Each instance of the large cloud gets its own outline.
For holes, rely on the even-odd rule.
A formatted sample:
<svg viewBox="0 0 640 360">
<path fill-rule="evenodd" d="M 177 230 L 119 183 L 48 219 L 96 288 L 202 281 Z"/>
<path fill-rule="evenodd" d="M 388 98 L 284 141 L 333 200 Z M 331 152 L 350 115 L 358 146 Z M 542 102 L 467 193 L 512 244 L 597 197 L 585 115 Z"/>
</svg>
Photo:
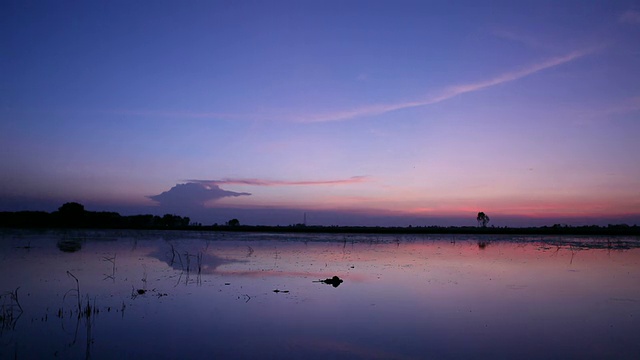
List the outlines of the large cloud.
<svg viewBox="0 0 640 360">
<path fill-rule="evenodd" d="M 178 184 L 169 190 L 158 195 L 148 196 L 152 200 L 159 202 L 161 206 L 176 208 L 202 208 L 207 201 L 220 199 L 226 197 L 248 196 L 252 194 L 244 192 L 240 193 L 221 189 L 218 185 L 212 184 L 206 184 L 195 182 L 190 182 L 182 184 Z"/>
</svg>

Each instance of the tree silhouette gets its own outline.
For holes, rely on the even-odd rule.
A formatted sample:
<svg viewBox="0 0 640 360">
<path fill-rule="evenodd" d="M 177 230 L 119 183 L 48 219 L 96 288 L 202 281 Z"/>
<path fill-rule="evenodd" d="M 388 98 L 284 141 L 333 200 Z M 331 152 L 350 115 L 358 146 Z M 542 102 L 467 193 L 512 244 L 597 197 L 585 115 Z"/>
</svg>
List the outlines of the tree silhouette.
<svg viewBox="0 0 640 360">
<path fill-rule="evenodd" d="M 169 214 L 165 214 L 159 221 L 162 227 L 173 228 L 186 227 L 189 225 L 190 219 L 189 217 L 183 217 L 176 215 Z"/>
<path fill-rule="evenodd" d="M 234 218 L 234 219 L 229 220 L 227 223 L 229 226 L 239 226 L 240 224 L 239 220 Z"/>
<path fill-rule="evenodd" d="M 489 216 L 487 215 L 483 212 L 479 212 L 477 215 L 478 226 L 480 226 L 481 223 L 482 225 L 482 227 L 486 227 L 487 224 L 490 220 Z"/>
<path fill-rule="evenodd" d="M 71 227 L 81 227 L 86 226 L 86 217 L 87 213 L 85 210 L 83 205 L 75 202 L 68 202 L 59 207 L 57 212 L 54 213 L 55 221 L 58 226 Z"/>
<path fill-rule="evenodd" d="M 83 205 L 75 202 L 69 202 L 62 205 L 62 206 L 58 208 L 58 212 L 64 215 L 76 216 L 82 214 L 86 211 L 85 210 Z"/>
</svg>

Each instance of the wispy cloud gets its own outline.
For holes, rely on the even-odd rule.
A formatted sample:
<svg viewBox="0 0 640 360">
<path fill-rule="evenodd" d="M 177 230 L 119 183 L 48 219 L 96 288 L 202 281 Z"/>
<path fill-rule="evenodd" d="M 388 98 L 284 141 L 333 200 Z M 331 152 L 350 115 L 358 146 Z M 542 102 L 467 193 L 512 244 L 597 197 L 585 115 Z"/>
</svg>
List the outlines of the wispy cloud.
<svg viewBox="0 0 640 360">
<path fill-rule="evenodd" d="M 598 47 L 594 47 L 571 52 L 562 56 L 554 57 L 518 70 L 507 72 L 486 80 L 478 82 L 447 87 L 440 91 L 421 100 L 369 106 L 325 114 L 310 116 L 300 116 L 297 121 L 306 122 L 321 122 L 346 120 L 364 116 L 377 115 L 397 110 L 423 106 L 438 103 L 466 93 L 469 93 L 517 80 L 544 70 L 570 62 L 585 56 L 599 49 Z"/>
<path fill-rule="evenodd" d="M 477 82 L 450 86 L 435 92 L 421 99 L 413 101 L 408 101 L 386 104 L 377 104 L 327 113 L 292 116 L 289 111 L 284 111 L 268 113 L 250 113 L 202 112 L 127 110 L 113 110 L 108 112 L 126 115 L 157 117 L 164 117 L 188 119 L 211 119 L 249 121 L 287 121 L 307 123 L 341 121 L 367 116 L 378 115 L 398 110 L 430 105 L 444 101 L 463 94 L 474 92 L 520 79 L 544 70 L 570 62 L 597 51 L 601 47 L 593 47 L 571 52 L 562 56 L 554 57 L 541 62 L 530 65 L 521 69 L 503 73 L 491 78 Z M 628 22 L 633 22 L 638 12 L 630 11 L 621 16 Z"/>
<path fill-rule="evenodd" d="M 633 112 L 640 111 L 640 96 L 634 96 L 636 97 L 629 98 L 617 105 L 607 109 L 608 113 L 628 113 Z"/>
<path fill-rule="evenodd" d="M 620 15 L 619 20 L 619 21 L 623 23 L 640 24 L 640 11 L 633 10 L 629 10 Z"/>
<path fill-rule="evenodd" d="M 554 50 L 558 50 L 557 46 L 552 46 L 549 42 L 540 40 L 535 37 L 516 32 L 502 28 L 495 27 L 490 32 L 495 36 L 499 38 L 519 43 L 528 47 L 535 49 Z"/>
<path fill-rule="evenodd" d="M 598 110 L 596 109 L 587 112 L 592 117 L 597 117 L 613 115 L 632 113 L 640 111 L 640 96 L 636 96 L 634 97 L 628 98 L 607 107 L 602 108 Z"/>
<path fill-rule="evenodd" d="M 361 183 L 366 182 L 369 180 L 367 176 L 355 176 L 347 179 L 329 180 L 292 181 L 280 180 L 254 179 L 235 179 L 227 178 L 219 180 L 184 180 L 190 183 L 194 183 L 211 186 L 226 185 L 239 185 L 262 186 L 306 186 L 339 185 L 344 185 Z"/>
<path fill-rule="evenodd" d="M 254 120 L 258 118 L 257 116 L 253 116 L 246 114 L 223 113 L 217 112 L 200 112 L 178 111 L 165 111 L 161 110 L 157 111 L 151 110 L 129 110 L 124 109 L 120 110 L 110 110 L 107 112 L 122 115 L 129 115 L 145 117 L 163 117 L 172 118 L 195 119 L 209 119 L 232 120 Z"/>
</svg>

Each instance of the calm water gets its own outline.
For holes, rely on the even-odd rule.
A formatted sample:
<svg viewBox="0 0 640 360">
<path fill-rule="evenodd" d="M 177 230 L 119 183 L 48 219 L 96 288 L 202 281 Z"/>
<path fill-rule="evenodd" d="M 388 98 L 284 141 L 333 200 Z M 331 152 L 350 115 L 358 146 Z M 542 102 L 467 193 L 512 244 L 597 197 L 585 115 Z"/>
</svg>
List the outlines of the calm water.
<svg viewBox="0 0 640 360">
<path fill-rule="evenodd" d="M 422 359 L 529 358 L 536 359 L 599 358 L 636 359 L 640 351 L 640 238 L 502 237 L 258 234 L 171 232 L 94 231 L 49 232 L 3 231 L 0 235 L 0 359 L 64 358 L 69 359 L 151 358 L 156 359 L 194 358 L 355 359 Z M 316 281 L 337 275 L 345 281 L 336 287 Z"/>
</svg>

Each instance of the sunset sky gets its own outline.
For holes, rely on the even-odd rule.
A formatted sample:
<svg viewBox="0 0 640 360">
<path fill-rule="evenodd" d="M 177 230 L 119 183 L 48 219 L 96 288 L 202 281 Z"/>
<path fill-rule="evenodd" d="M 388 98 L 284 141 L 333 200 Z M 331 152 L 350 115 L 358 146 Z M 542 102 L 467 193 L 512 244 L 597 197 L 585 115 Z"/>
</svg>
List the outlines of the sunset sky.
<svg viewBox="0 0 640 360">
<path fill-rule="evenodd" d="M 0 15 L 0 211 L 53 210 L 68 200 L 80 202 L 89 210 L 109 210 L 124 213 L 177 213 L 209 225 L 236 217 L 244 224 L 291 224 L 301 222 L 326 225 L 475 225 L 477 211 L 485 211 L 496 226 L 513 225 L 640 223 L 640 3 L 634 1 L 271 1 L 1 1 Z"/>
</svg>

